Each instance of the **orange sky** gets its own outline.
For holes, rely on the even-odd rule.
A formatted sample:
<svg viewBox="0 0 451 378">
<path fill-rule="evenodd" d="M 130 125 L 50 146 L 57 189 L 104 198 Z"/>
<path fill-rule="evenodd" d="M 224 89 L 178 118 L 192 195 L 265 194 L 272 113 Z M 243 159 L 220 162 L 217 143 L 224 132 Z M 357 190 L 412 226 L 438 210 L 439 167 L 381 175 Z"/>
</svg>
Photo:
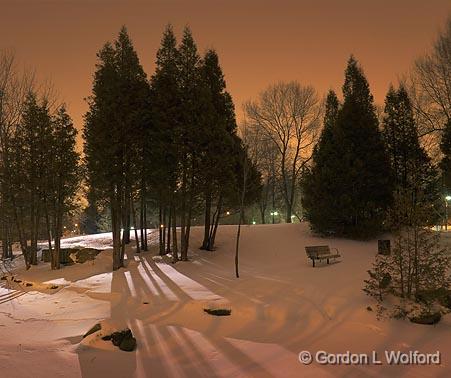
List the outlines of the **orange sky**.
<svg viewBox="0 0 451 378">
<path fill-rule="evenodd" d="M 407 71 L 415 58 L 429 48 L 438 30 L 451 12 L 451 2 L 447 0 L 318 0 L 277 1 L 269 0 L 164 0 L 158 1 L 126 0 L 0 0 L 0 48 L 13 48 L 19 61 L 35 69 L 40 79 L 50 79 L 54 84 L 62 100 L 66 102 L 77 127 L 82 129 L 82 116 L 87 108 L 84 98 L 89 95 L 97 52 L 105 41 L 114 39 L 122 23 L 127 26 L 148 76 L 153 72 L 155 56 L 164 26 L 170 21 L 179 36 L 185 23 L 191 27 L 200 51 L 212 46 L 218 51 L 229 90 L 233 96 L 239 119 L 242 113 L 241 106 L 243 101 L 255 97 L 267 84 L 280 80 L 298 80 L 302 83 L 311 84 L 322 94 L 331 88 L 341 91 L 344 67 L 349 54 L 353 53 L 364 67 L 377 103 L 382 103 L 389 84 Z"/>
</svg>

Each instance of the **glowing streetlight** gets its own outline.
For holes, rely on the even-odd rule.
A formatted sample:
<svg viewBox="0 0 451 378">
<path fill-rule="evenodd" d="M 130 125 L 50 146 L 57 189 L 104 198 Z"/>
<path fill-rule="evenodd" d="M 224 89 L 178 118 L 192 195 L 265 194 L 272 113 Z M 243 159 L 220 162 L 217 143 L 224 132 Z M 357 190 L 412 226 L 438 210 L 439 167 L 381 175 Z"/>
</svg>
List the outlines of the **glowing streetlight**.
<svg viewBox="0 0 451 378">
<path fill-rule="evenodd" d="M 255 225 L 256 223 L 256 221 L 252 221 L 252 224 Z"/>
<path fill-rule="evenodd" d="M 272 222 L 274 225 L 275 221 L 275 216 L 277 216 L 279 214 L 278 211 L 272 211 L 273 212 L 270 212 L 271 217 L 272 215 Z"/>
<path fill-rule="evenodd" d="M 230 215 L 230 211 L 228 211 L 227 210 L 226 215 Z"/>
</svg>

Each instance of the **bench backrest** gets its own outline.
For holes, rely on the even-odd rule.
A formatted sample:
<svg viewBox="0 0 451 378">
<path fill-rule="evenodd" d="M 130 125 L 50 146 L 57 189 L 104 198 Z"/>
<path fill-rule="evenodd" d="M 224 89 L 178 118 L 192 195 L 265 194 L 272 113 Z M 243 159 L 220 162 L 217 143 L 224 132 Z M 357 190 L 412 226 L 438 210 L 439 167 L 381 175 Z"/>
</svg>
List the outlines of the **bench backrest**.
<svg viewBox="0 0 451 378">
<path fill-rule="evenodd" d="M 305 249 L 308 256 L 309 257 L 317 257 L 323 255 L 329 255 L 330 253 L 330 249 L 328 245 L 323 245 L 321 246 L 306 246 Z"/>
</svg>

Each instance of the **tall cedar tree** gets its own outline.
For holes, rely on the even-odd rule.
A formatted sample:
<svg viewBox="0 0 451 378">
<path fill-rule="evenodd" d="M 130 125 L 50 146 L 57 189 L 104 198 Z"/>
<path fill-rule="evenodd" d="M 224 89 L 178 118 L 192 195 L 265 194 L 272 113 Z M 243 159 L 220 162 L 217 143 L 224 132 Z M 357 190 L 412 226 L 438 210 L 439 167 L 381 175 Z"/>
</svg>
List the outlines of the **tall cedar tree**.
<svg viewBox="0 0 451 378">
<path fill-rule="evenodd" d="M 199 142 L 202 138 L 206 125 L 210 122 L 213 112 L 208 90 L 202 78 L 201 61 L 196 45 L 189 28 L 185 28 L 179 48 L 179 69 L 180 99 L 181 103 L 180 110 L 180 146 L 179 144 L 181 173 L 180 182 L 180 209 L 181 217 L 180 221 L 181 235 L 181 260 L 187 260 L 192 220 L 198 198 L 199 176 L 202 169 L 200 162 L 202 154 L 201 148 L 207 146 L 200 146 Z"/>
<path fill-rule="evenodd" d="M 432 224 L 432 218 L 437 218 L 439 197 L 438 177 L 437 172 L 425 150 L 420 144 L 418 135 L 417 126 L 414 119 L 413 108 L 406 90 L 402 84 L 397 91 L 391 86 L 385 99 L 385 111 L 383 135 L 390 161 L 395 187 L 395 198 L 403 196 L 409 199 L 412 208 L 418 206 L 418 201 L 422 201 L 421 208 L 429 207 L 430 212 L 422 211 L 426 214 L 428 219 L 423 219 L 424 224 Z M 407 215 L 411 212 L 398 213 L 399 206 L 393 206 L 390 219 L 392 228 L 396 229 L 404 225 L 411 225 L 411 221 Z"/>
<path fill-rule="evenodd" d="M 160 224 L 164 226 L 160 228 L 160 255 L 165 253 L 165 239 L 162 234 L 166 231 L 166 223 L 163 217 L 168 211 L 172 213 L 172 223 L 167 229 L 172 235 L 172 253 L 174 262 L 178 260 L 178 249 L 176 233 L 178 186 L 180 151 L 178 147 L 181 142 L 180 109 L 179 70 L 178 66 L 179 56 L 176 39 L 172 28 L 169 24 L 164 31 L 160 47 L 157 53 L 156 66 L 155 72 L 151 79 L 151 118 L 154 127 L 148 129 L 148 138 L 152 146 L 147 152 L 153 168 L 149 173 L 150 180 L 153 191 L 153 199 L 157 202 L 159 209 Z"/>
<path fill-rule="evenodd" d="M 326 99 L 325 111 L 323 123 L 323 129 L 318 143 L 314 148 L 312 168 L 307 172 L 302 180 L 301 185 L 303 189 L 302 203 L 307 217 L 313 230 L 320 233 L 325 233 L 339 228 L 339 219 L 334 209 L 331 205 L 335 200 L 335 192 L 331 190 L 336 180 L 336 172 L 332 169 L 340 152 L 335 143 L 334 136 L 338 114 L 340 106 L 339 101 L 334 91 L 330 90 Z"/>
<path fill-rule="evenodd" d="M 233 153 L 234 149 L 233 145 L 241 142 L 236 135 L 236 124 L 233 103 L 229 94 L 226 90 L 226 85 L 217 54 L 214 50 L 208 50 L 204 57 L 201 69 L 202 77 L 208 90 L 208 99 L 212 104 L 212 113 L 201 137 L 202 153 L 200 162 L 202 169 L 200 178 L 205 206 L 204 223 L 204 236 L 201 249 L 210 250 L 214 249 L 215 238 L 224 202 L 230 197 L 230 193 L 236 186 L 234 172 L 236 157 Z"/>
<path fill-rule="evenodd" d="M 365 238 L 376 234 L 381 231 L 386 209 L 390 205 L 392 197 L 392 186 L 390 174 L 390 166 L 381 135 L 368 83 L 356 60 L 351 56 L 346 69 L 343 90 L 344 102 L 336 117 L 335 126 L 331 127 L 330 142 L 324 142 L 325 148 L 319 146 L 316 155 L 316 161 L 322 161 L 322 168 L 315 171 L 315 164 L 312 173 L 304 184 L 305 189 L 304 200 L 307 215 L 313 229 L 320 233 L 327 233 L 360 238 Z M 308 197 L 313 191 L 316 187 L 317 203 Z M 324 215 L 316 212 L 315 206 L 324 211 Z M 323 221 L 324 217 L 331 217 L 331 221 Z M 322 158 L 321 155 L 330 155 Z M 321 177 L 317 176 L 321 171 Z"/>
<path fill-rule="evenodd" d="M 131 209 L 132 191 L 137 175 L 136 157 L 139 149 L 136 137 L 142 135 L 142 112 L 143 100 L 147 87 L 146 76 L 124 26 L 114 44 L 107 43 L 98 54 L 99 61 L 95 73 L 92 94 L 89 100 L 89 110 L 85 117 L 84 137 L 85 141 L 84 150 L 89 184 L 97 201 L 108 205 L 110 209 L 113 235 L 113 270 L 123 267 L 125 244 L 129 236 Z M 121 234 L 121 228 L 125 230 L 122 238 Z"/>
<path fill-rule="evenodd" d="M 76 193 L 79 189 L 80 176 L 79 155 L 76 150 L 76 139 L 77 131 L 66 111 L 65 106 L 61 106 L 52 120 L 52 134 L 54 143 L 50 148 L 52 155 L 49 162 L 51 165 L 51 172 L 47 179 L 47 204 L 45 213 L 46 219 L 46 223 L 51 226 L 52 234 L 49 235 L 51 241 L 53 233 L 54 241 L 54 249 L 51 260 L 52 269 L 60 269 L 60 257 L 61 239 L 63 232 L 63 222 L 64 216 L 74 209 Z M 49 244 L 50 250 L 52 250 L 50 242 Z"/>
<path fill-rule="evenodd" d="M 22 238 L 21 245 L 27 267 L 37 264 L 37 246 L 41 222 L 47 201 L 47 179 L 50 175 L 51 166 L 47 163 L 51 160 L 50 148 L 53 144 L 52 135 L 52 126 L 50 112 L 46 101 L 39 101 L 35 93 L 30 93 L 25 101 L 22 121 L 17 127 L 13 142 L 14 148 L 12 169 L 13 175 L 12 184 L 15 192 L 13 201 L 16 205 L 16 222 Z"/>
</svg>

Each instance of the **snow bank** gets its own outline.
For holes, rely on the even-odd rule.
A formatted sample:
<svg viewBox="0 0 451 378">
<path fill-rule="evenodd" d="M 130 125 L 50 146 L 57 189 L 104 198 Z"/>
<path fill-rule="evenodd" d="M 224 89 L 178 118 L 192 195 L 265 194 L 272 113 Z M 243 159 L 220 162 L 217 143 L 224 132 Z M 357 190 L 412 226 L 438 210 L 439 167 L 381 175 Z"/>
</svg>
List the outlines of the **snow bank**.
<svg viewBox="0 0 451 378">
<path fill-rule="evenodd" d="M 194 227 L 189 262 L 170 263 L 170 258 L 154 258 L 154 252 L 135 254 L 133 246 L 128 247 L 126 267 L 111 273 L 111 253 L 107 250 L 98 255 L 96 261 L 65 267 L 60 271 L 50 271 L 48 264 L 41 264 L 26 272 L 20 269 L 14 273 L 23 280 L 35 283 L 38 289 L 30 290 L 17 286 L 0 288 L 0 363 L 2 376 L 28 377 L 31 370 L 34 377 L 98 377 L 107 374 L 113 377 L 147 377 L 151 376 L 200 377 L 381 376 L 449 376 L 451 372 L 451 317 L 447 314 L 438 325 L 432 327 L 413 324 L 406 320 L 386 319 L 380 322 L 367 307 L 374 304 L 362 291 L 363 283 L 377 250 L 377 241 L 360 242 L 341 239 L 323 239 L 312 236 L 306 224 L 243 226 L 240 253 L 240 279 L 234 277 L 235 226 L 220 226 L 215 252 L 199 251 L 203 229 Z M 298 361 L 300 351 L 322 351 L 333 353 L 371 353 L 374 349 L 381 355 L 386 350 L 441 352 L 442 362 L 440 366 L 349 365 L 329 366 L 313 363 L 305 366 Z M 139 343 L 135 352 L 125 353 L 100 339 L 100 334 L 93 334 L 82 341 L 81 336 L 99 320 L 111 328 L 130 328 Z M 320 264 L 313 269 L 305 254 L 304 246 L 326 244 L 339 249 L 342 258 L 330 265 Z M 66 246 L 105 247 L 112 244 L 109 235 L 102 234 L 86 237 L 70 238 Z M 226 317 L 212 317 L 202 310 L 207 306 L 215 307 L 230 306 L 232 314 Z M 52 291 L 39 289 L 39 284 L 45 285 L 56 283 L 60 289 Z"/>
</svg>

